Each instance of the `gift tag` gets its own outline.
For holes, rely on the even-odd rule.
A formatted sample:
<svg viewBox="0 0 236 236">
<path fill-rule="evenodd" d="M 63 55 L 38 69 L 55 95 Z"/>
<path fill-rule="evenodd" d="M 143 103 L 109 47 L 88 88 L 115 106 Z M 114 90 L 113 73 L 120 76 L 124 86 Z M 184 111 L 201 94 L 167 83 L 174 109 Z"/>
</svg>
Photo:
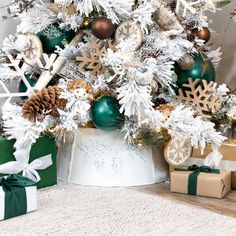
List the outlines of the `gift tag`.
<svg viewBox="0 0 236 236">
<path fill-rule="evenodd" d="M 140 26 L 137 22 L 130 20 L 129 20 L 120 24 L 117 28 L 115 34 L 115 39 L 117 43 L 119 43 L 124 40 L 126 40 L 130 38 L 132 38 L 135 48 L 136 49 L 138 49 L 141 45 L 143 41 L 143 32 Z"/>
<path fill-rule="evenodd" d="M 171 139 L 166 145 L 164 151 L 164 156 L 167 162 L 172 165 L 177 166 L 182 164 L 191 156 L 192 152 L 192 146 L 190 142 L 185 140 L 175 139 Z"/>
</svg>

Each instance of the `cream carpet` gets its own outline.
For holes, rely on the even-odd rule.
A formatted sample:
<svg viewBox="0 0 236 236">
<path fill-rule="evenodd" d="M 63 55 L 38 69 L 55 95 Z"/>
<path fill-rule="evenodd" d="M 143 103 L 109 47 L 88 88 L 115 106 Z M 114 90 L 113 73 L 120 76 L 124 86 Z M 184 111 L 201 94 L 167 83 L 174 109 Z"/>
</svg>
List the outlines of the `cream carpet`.
<svg viewBox="0 0 236 236">
<path fill-rule="evenodd" d="M 139 192 L 137 190 L 122 188 L 103 188 L 83 187 L 59 182 L 58 186 L 40 190 L 38 196 L 38 211 L 22 216 L 0 222 L 0 235 L 9 236 L 20 235 L 18 236 L 50 235 L 60 235 L 65 236 L 74 235 L 78 236 L 83 235 L 92 235 L 96 236 L 105 235 L 113 236 L 138 235 L 185 235 L 183 236 L 192 235 L 210 236 L 213 235 L 232 236 L 236 234 L 236 219 L 224 216 L 192 206 L 169 200 L 163 197 Z"/>
</svg>

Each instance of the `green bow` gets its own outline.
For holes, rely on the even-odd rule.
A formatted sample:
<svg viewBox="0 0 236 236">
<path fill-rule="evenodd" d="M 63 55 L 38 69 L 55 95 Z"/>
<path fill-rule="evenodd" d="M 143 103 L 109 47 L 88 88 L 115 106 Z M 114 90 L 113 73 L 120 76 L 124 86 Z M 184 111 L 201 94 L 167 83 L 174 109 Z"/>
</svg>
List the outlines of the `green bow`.
<svg viewBox="0 0 236 236">
<path fill-rule="evenodd" d="M 196 195 L 197 193 L 197 184 L 198 176 L 201 172 L 217 174 L 220 174 L 220 170 L 218 169 L 213 169 L 207 166 L 202 166 L 200 167 L 196 165 L 191 165 L 193 166 L 189 166 L 187 169 L 181 168 L 175 168 L 176 171 L 191 171 L 193 172 L 189 175 L 188 182 L 188 194 L 191 195 Z"/>
<path fill-rule="evenodd" d="M 0 185 L 5 193 L 5 208 L 4 219 L 12 218 L 12 217 L 27 213 L 27 199 L 25 187 L 31 186 L 35 186 L 36 184 L 35 182 L 25 177 L 16 174 L 12 174 L 6 177 L 4 177 L 0 178 Z"/>
</svg>

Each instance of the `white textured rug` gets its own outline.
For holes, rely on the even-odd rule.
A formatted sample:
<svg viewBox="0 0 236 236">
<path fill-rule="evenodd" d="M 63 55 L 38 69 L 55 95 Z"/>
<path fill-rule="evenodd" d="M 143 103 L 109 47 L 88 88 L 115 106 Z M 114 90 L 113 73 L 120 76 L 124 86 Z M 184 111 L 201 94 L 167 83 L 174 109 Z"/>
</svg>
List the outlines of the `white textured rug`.
<svg viewBox="0 0 236 236">
<path fill-rule="evenodd" d="M 172 201 L 160 196 L 143 193 L 131 189 L 119 188 L 98 188 L 77 186 L 63 183 L 59 183 L 59 185 L 51 188 L 40 190 L 38 196 L 39 200 L 38 211 L 22 216 L 5 221 L 0 222 L 0 235 L 12 236 L 17 235 L 23 236 L 46 235 L 61 235 L 63 236 L 74 235 L 78 236 L 83 235 L 110 235 L 121 236 L 130 235 L 179 235 L 183 236 L 205 235 L 209 236 L 213 235 L 232 236 L 236 234 L 236 219 L 224 216 L 192 206 Z"/>
</svg>

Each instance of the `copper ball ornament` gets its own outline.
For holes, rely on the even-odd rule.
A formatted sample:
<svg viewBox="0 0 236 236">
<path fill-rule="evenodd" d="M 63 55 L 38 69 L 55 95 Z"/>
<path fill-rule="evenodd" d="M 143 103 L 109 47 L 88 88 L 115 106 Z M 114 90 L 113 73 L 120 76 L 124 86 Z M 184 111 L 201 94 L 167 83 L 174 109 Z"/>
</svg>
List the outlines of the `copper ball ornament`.
<svg viewBox="0 0 236 236">
<path fill-rule="evenodd" d="M 196 28 L 192 30 L 192 33 L 196 35 L 199 39 L 204 40 L 204 43 L 207 43 L 209 40 L 211 36 L 211 33 L 209 29 L 210 28 L 204 27 L 203 26 L 202 30 L 199 30 Z"/>
<path fill-rule="evenodd" d="M 93 35 L 99 39 L 104 39 L 108 38 L 112 35 L 114 31 L 114 27 L 110 19 L 109 19 L 105 17 L 100 17 L 98 18 L 92 22 L 91 28 Z"/>
</svg>

